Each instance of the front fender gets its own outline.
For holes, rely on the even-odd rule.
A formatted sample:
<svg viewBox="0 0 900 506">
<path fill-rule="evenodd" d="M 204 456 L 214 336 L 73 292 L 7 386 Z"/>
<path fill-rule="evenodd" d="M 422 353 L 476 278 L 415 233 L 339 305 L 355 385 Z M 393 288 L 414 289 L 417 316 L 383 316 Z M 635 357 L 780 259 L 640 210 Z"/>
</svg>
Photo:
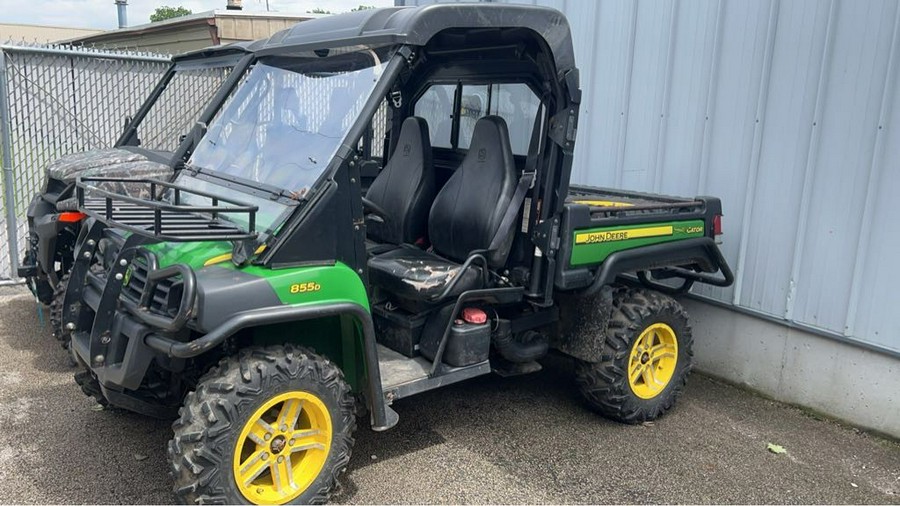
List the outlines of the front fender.
<svg viewBox="0 0 900 506">
<path fill-rule="evenodd" d="M 369 312 L 368 298 L 365 287 L 357 274 L 345 264 L 339 262 L 325 265 L 303 266 L 285 269 L 273 269 L 257 266 L 238 268 L 228 261 L 197 270 L 198 299 L 195 310 L 197 331 L 208 332 L 222 324 L 237 313 L 256 309 L 298 305 L 341 303 L 354 303 Z"/>
</svg>

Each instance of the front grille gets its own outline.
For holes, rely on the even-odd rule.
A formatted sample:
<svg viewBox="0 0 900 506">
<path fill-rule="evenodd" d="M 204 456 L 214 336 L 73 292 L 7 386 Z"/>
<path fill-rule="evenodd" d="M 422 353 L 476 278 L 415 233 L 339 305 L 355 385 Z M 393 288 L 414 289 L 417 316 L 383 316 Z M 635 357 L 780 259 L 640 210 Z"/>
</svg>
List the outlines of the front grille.
<svg viewBox="0 0 900 506">
<path fill-rule="evenodd" d="M 178 310 L 181 299 L 181 280 L 176 277 L 160 280 L 156 285 L 147 308 L 154 313 L 165 316 L 173 316 Z M 140 303 L 142 295 L 147 283 L 149 268 L 147 257 L 143 255 L 137 255 L 131 265 L 127 283 L 123 287 L 121 296 L 136 304 Z"/>
</svg>

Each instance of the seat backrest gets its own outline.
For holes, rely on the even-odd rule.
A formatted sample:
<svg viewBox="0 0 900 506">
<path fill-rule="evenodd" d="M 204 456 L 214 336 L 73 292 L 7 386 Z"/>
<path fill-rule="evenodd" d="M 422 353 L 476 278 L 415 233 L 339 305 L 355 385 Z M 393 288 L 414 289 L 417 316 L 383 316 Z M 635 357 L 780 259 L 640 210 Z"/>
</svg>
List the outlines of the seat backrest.
<svg viewBox="0 0 900 506">
<path fill-rule="evenodd" d="M 406 119 L 402 124 L 397 146 L 393 155 L 372 183 L 366 194 L 367 198 L 384 209 L 389 214 L 381 224 L 370 219 L 367 225 L 367 234 L 375 241 L 394 244 L 413 243 L 426 236 L 428 214 L 436 193 L 436 189 L 428 127 L 424 119 L 412 116 Z"/>
<path fill-rule="evenodd" d="M 488 249 L 514 193 L 516 184 L 516 170 L 506 122 L 500 116 L 485 116 L 476 123 L 469 149 L 462 162 L 438 194 L 431 209 L 429 220 L 429 237 L 436 253 L 462 263 L 472 251 Z M 499 249 L 490 253 L 487 259 L 492 268 L 502 267 L 506 260 L 514 235 L 511 229 Z"/>
</svg>

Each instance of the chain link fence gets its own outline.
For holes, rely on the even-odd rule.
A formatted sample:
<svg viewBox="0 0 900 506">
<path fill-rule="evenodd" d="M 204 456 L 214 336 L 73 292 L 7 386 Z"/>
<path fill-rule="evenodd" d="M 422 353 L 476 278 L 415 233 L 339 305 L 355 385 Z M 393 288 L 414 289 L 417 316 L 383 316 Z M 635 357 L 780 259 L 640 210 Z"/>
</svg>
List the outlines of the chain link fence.
<svg viewBox="0 0 900 506">
<path fill-rule="evenodd" d="M 171 64 L 170 57 L 150 54 L 48 46 L 0 45 L 0 156 L 3 172 L 3 211 L 0 222 L 0 258 L 0 282 L 15 280 L 20 251 L 27 237 L 26 209 L 36 192 L 40 191 L 46 166 L 53 160 L 69 153 L 111 147 L 122 132 L 127 117 L 135 113 Z M 230 69 L 212 68 L 178 73 L 138 129 L 144 148 L 173 151 L 181 134 L 186 133 Z"/>
</svg>

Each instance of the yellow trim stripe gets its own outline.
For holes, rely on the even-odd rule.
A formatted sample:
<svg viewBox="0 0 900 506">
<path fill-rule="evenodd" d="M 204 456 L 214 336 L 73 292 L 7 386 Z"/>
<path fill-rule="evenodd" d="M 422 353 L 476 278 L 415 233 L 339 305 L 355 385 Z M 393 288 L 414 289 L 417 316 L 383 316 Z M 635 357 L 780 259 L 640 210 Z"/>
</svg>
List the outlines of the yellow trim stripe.
<svg viewBox="0 0 900 506">
<path fill-rule="evenodd" d="M 622 202 L 606 200 L 601 200 L 581 199 L 579 200 L 572 200 L 573 203 L 599 207 L 631 207 L 635 205 L 627 202 Z"/>
<path fill-rule="evenodd" d="M 204 267 L 228 261 L 232 259 L 232 253 L 227 253 L 225 254 L 219 255 L 211 258 L 205 261 L 203 265 Z M 267 245 L 260 245 L 254 253 L 256 255 L 262 253 L 265 249 Z"/>
<path fill-rule="evenodd" d="M 673 235 L 674 230 L 672 225 L 655 227 L 632 229 L 590 232 L 578 233 L 575 239 L 575 244 L 593 244 L 607 242 L 619 241 L 642 238 Z"/>
</svg>

